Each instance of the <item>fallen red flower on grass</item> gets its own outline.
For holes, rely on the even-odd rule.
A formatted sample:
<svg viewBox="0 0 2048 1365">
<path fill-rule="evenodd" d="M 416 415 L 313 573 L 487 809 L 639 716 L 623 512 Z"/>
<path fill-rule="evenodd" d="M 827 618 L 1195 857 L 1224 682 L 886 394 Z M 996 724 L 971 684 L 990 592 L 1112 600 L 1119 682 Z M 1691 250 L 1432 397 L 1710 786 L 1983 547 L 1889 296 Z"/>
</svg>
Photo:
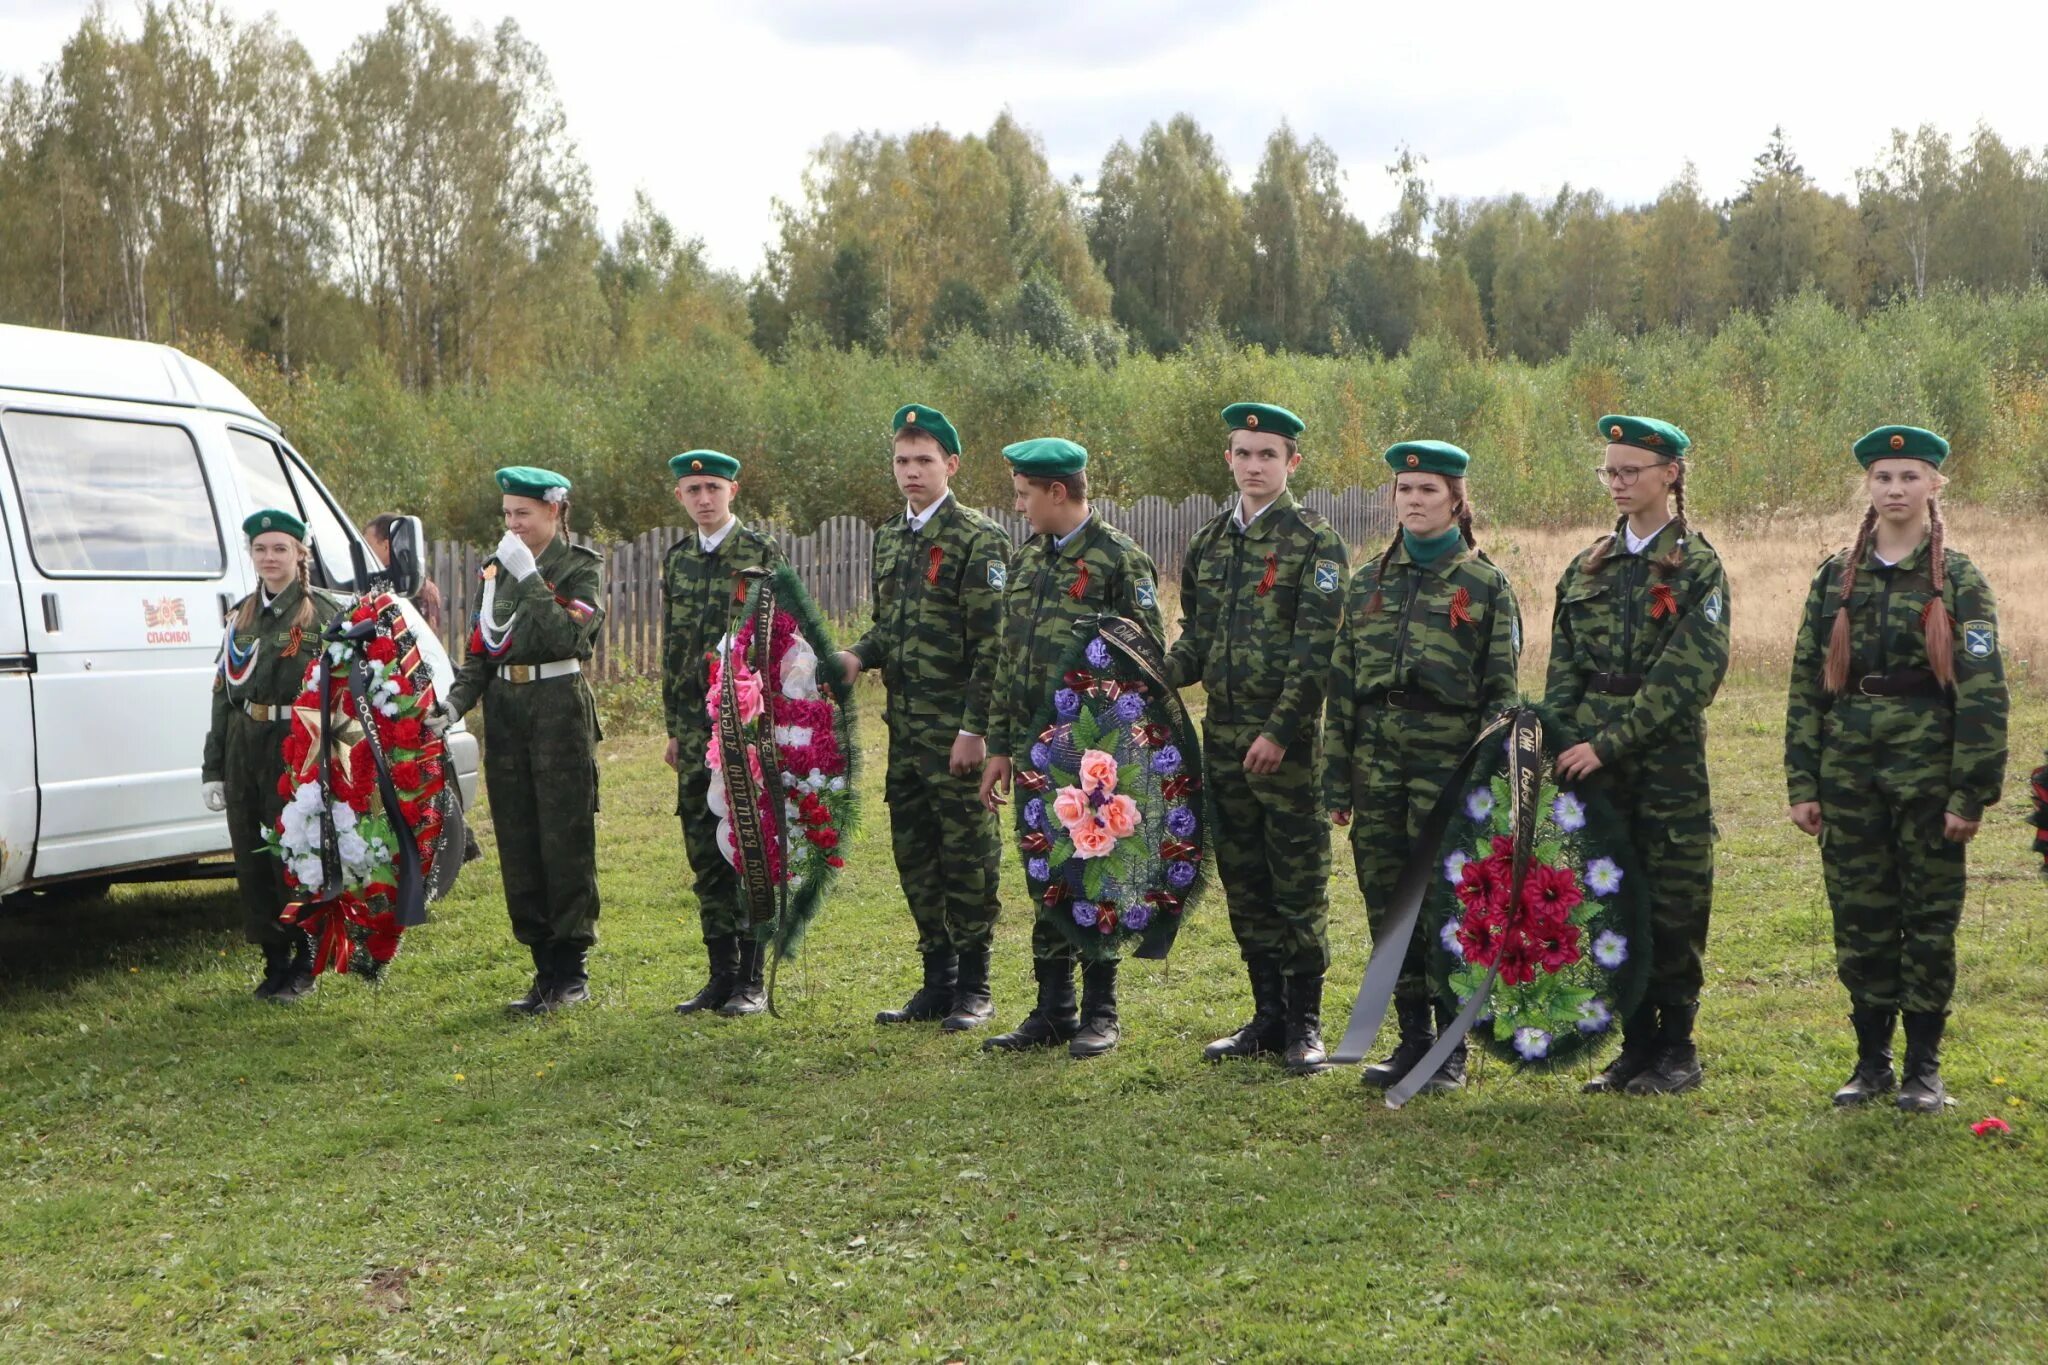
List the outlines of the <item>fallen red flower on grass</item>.
<svg viewBox="0 0 2048 1365">
<path fill-rule="evenodd" d="M 1971 1125 L 1971 1131 L 1978 1136 L 1987 1136 L 1993 1134 L 2010 1134 L 2011 1130 L 2009 1124 L 2001 1118 L 1994 1116 L 1988 1116 Z"/>
</svg>

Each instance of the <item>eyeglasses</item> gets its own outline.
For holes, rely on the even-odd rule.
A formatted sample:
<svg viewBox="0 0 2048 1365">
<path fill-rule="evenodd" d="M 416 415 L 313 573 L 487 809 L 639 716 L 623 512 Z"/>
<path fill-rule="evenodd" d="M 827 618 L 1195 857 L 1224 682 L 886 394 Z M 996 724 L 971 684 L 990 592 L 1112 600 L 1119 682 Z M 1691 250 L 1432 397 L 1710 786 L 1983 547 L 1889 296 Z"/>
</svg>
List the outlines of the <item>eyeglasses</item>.
<svg viewBox="0 0 2048 1365">
<path fill-rule="evenodd" d="M 1616 466 L 1611 467 L 1602 464 L 1591 467 L 1594 475 L 1603 485 L 1614 487 L 1627 488 L 1634 485 L 1642 473 L 1648 468 L 1656 466 L 1640 465 Z"/>
</svg>

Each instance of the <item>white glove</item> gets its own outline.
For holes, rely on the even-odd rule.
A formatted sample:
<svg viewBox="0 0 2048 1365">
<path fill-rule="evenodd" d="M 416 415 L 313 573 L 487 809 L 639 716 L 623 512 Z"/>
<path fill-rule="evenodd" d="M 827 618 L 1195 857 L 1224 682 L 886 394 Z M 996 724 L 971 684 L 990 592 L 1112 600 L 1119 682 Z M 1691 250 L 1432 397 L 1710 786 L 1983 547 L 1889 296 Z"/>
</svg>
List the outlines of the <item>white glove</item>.
<svg viewBox="0 0 2048 1365">
<path fill-rule="evenodd" d="M 202 782 L 202 802 L 210 812 L 222 812 L 225 808 L 225 800 L 224 783 L 219 781 Z"/>
<path fill-rule="evenodd" d="M 507 532 L 496 549 L 495 556 L 501 566 L 516 580 L 523 580 L 537 572 L 536 560 L 531 550 L 513 533 Z"/>
<path fill-rule="evenodd" d="M 429 732 L 438 737 L 445 734 L 455 720 L 452 712 L 445 703 L 437 701 L 432 708 L 422 718 L 422 723 Z"/>
</svg>

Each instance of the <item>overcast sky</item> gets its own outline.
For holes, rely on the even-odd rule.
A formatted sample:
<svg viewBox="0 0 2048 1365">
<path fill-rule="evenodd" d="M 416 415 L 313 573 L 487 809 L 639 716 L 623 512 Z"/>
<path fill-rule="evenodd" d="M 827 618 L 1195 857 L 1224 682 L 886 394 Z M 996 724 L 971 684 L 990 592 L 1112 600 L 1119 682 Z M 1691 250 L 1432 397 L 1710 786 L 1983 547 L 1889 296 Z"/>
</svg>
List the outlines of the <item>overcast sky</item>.
<svg viewBox="0 0 2048 1365">
<path fill-rule="evenodd" d="M 1218 139 L 1240 187 L 1250 180 L 1266 134 L 1284 118 L 1337 150 L 1353 211 L 1377 225 L 1394 197 L 1383 169 L 1403 143 L 1424 156 L 1437 194 L 1551 193 L 1567 180 L 1627 203 L 1651 199 L 1691 159 L 1711 197 L 1731 196 L 1776 123 L 1823 186 L 1847 192 L 1895 127 L 1932 122 L 1962 139 L 1981 120 L 2015 144 L 2048 147 L 2048 106 L 2037 69 L 2048 40 L 2048 4 L 1844 5 L 1726 0 L 1721 4 L 1373 4 L 1294 0 L 1017 0 L 1000 4 L 959 0 L 727 0 L 438 0 L 464 26 L 512 18 L 546 52 L 609 230 L 643 187 L 683 232 L 703 237 L 713 265 L 751 273 L 774 234 L 773 199 L 795 197 L 808 152 L 828 133 L 940 126 L 981 132 L 1005 106 L 1043 137 L 1056 173 L 1092 180 L 1106 148 L 1181 110 L 1191 113 Z M 274 10 L 324 68 L 383 16 L 383 5 L 355 0 L 221 0 L 244 18 Z M 89 0 L 0 0 L 0 73 L 39 74 L 90 7 Z M 109 0 L 109 13 L 132 27 L 135 7 Z"/>
</svg>

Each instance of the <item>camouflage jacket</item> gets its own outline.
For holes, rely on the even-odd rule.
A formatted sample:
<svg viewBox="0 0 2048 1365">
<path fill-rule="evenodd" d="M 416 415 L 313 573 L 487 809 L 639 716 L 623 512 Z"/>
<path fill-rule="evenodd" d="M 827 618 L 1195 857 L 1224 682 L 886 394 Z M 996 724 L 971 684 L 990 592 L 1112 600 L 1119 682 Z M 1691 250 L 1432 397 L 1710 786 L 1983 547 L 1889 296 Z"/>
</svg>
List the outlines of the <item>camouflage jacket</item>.
<svg viewBox="0 0 2048 1365">
<path fill-rule="evenodd" d="M 499 666 L 555 662 L 568 659 L 589 660 L 605 616 L 602 554 L 595 550 L 573 544 L 559 535 L 537 557 L 537 571 L 520 581 L 503 572 L 494 556 L 483 571 L 494 576 L 493 628 L 505 631 L 501 652 L 494 655 L 479 645 L 475 617 L 467 654 L 458 670 L 447 704 L 457 716 L 465 714 L 479 699 Z"/>
<path fill-rule="evenodd" d="M 2006 763 L 2008 696 L 1997 639 L 1996 609 L 1990 587 L 1972 562 L 1956 549 L 1945 550 L 1946 602 L 1954 622 L 1956 687 L 1950 697 L 1867 697 L 1855 689 L 1863 677 L 1929 667 L 1920 618 L 1934 592 L 1924 543 L 1895 566 L 1886 567 L 1872 555 L 1858 572 L 1849 601 L 1851 693 L 1838 698 L 1825 691 L 1822 674 L 1849 551 L 1830 556 L 1815 573 L 1795 644 L 1786 727 L 1785 762 L 1789 800 L 1793 803 L 1821 800 L 1824 769 L 1847 774 L 1859 787 L 1874 781 L 1902 796 L 1945 796 L 1949 812 L 1973 820 L 2000 797 Z"/>
<path fill-rule="evenodd" d="M 1316 731 L 1342 607 L 1346 551 L 1340 538 L 1320 515 L 1301 507 L 1285 492 L 1246 528 L 1237 526 L 1235 506 L 1229 507 L 1195 533 L 1185 552 L 1181 581 L 1181 633 L 1168 655 L 1168 677 L 1179 688 L 1199 681 L 1206 691 L 1208 720 L 1228 725 L 1259 725 L 1262 734 L 1283 748 Z"/>
<path fill-rule="evenodd" d="M 285 705 L 295 701 L 302 691 L 306 666 L 320 653 L 320 633 L 348 604 L 348 600 L 316 587 L 311 589 L 313 608 L 311 622 L 300 630 L 297 642 L 292 639 L 293 623 L 302 600 L 300 584 L 292 583 L 260 610 L 247 631 L 234 624 L 246 599 L 232 608 L 213 685 L 210 727 L 204 743 L 201 774 L 204 781 L 225 781 L 226 736 L 231 712 L 245 703 Z M 229 656 L 229 645 L 243 661 L 239 668 Z"/>
<path fill-rule="evenodd" d="M 1518 605 L 1506 575 L 1480 552 L 1464 545 L 1427 566 L 1417 564 L 1404 545 L 1396 549 L 1382 581 L 1379 559 L 1361 567 L 1351 580 L 1329 679 L 1326 796 L 1330 809 L 1351 809 L 1355 747 L 1369 734 L 1359 713 L 1391 689 L 1421 693 L 1465 718 L 1453 734 L 1444 734 L 1451 747 L 1470 743 L 1486 719 L 1516 702 L 1521 635 Z M 1420 728 L 1434 734 L 1448 729 L 1438 721 L 1442 713 L 1415 713 Z M 1382 597 L 1377 611 L 1367 610 L 1376 588 Z"/>
<path fill-rule="evenodd" d="M 1704 788 L 1704 713 L 1719 689 L 1728 668 L 1730 605 L 1725 570 L 1705 536 L 1691 531 L 1682 560 L 1674 568 L 1664 562 L 1676 547 L 1676 525 L 1666 525 L 1639 556 L 1626 553 L 1619 529 L 1574 558 L 1557 583 L 1545 700 L 1589 742 L 1604 764 L 1626 763 L 1651 780 L 1679 789 Z M 1589 690 L 1588 676 L 1595 673 L 1638 675 L 1641 686 L 1630 696 Z M 1596 549 L 1609 548 L 1597 568 L 1589 565 Z"/>
<path fill-rule="evenodd" d="M 986 742 L 990 756 L 1010 756 L 1018 745 L 1028 747 L 1030 731 L 1050 694 L 1060 685 L 1061 669 L 1074 645 L 1076 623 L 1105 614 L 1132 619 L 1163 646 L 1164 626 L 1158 606 L 1155 564 L 1142 549 L 1095 512 L 1062 549 L 1049 534 L 1032 537 L 1014 556 L 1003 599 L 1002 637 Z"/>
<path fill-rule="evenodd" d="M 921 529 L 913 532 L 906 518 L 891 519 L 876 532 L 872 555 L 873 626 L 851 649 L 866 670 L 879 668 L 886 690 L 890 735 L 903 742 L 919 736 L 949 746 L 957 733 L 986 734 L 990 694 L 994 683 L 1010 542 L 1003 527 L 949 495 Z"/>
<path fill-rule="evenodd" d="M 676 738 L 709 734 L 710 721 L 706 711 L 709 655 L 729 629 L 734 614 L 746 591 L 740 573 L 749 568 L 773 569 L 786 562 L 779 547 L 770 535 L 736 523 L 714 551 L 704 552 L 699 533 L 693 529 L 668 550 L 663 563 L 663 701 L 667 733 Z"/>
</svg>

